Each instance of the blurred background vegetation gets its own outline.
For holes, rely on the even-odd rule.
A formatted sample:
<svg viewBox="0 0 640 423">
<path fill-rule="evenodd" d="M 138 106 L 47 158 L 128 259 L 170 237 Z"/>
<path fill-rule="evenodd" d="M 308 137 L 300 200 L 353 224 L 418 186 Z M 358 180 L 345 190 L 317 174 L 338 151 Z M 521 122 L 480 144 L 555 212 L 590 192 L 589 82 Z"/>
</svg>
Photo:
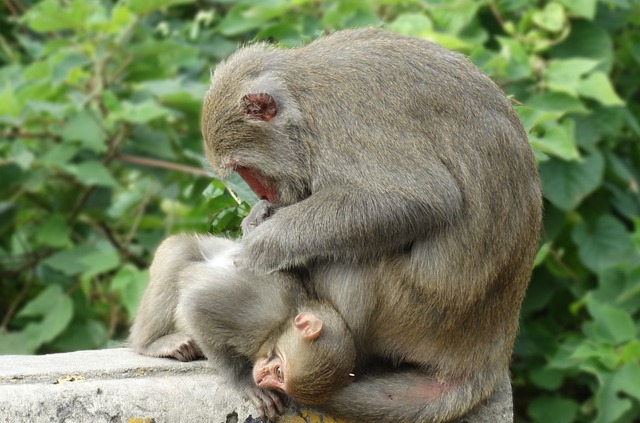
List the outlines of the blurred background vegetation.
<svg viewBox="0 0 640 423">
<path fill-rule="evenodd" d="M 543 423 L 585 422 L 614 423 L 640 421 L 640 199 L 638 182 L 640 154 L 640 4 L 633 0 L 374 0 L 370 1 L 272 0 L 43 0 L 3 0 L 0 12 L 0 354 L 48 353 L 111 346 L 124 339 L 147 277 L 147 267 L 154 248 L 168 234 L 184 231 L 237 235 L 239 222 L 256 199 L 238 178 L 223 183 L 208 174 L 202 155 L 199 114 L 211 67 L 246 42 L 262 38 L 290 47 L 342 28 L 379 24 L 394 31 L 431 40 L 467 55 L 513 97 L 539 161 L 545 196 L 545 224 L 532 282 L 523 308 L 521 329 L 512 364 L 517 421 Z"/>
</svg>

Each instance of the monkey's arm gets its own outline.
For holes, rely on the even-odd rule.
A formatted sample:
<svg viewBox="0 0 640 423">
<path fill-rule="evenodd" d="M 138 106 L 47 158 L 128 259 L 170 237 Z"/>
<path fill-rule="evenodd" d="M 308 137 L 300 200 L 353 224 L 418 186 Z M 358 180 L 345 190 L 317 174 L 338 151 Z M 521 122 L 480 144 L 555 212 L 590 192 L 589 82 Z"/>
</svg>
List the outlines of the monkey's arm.
<svg viewBox="0 0 640 423">
<path fill-rule="evenodd" d="M 269 271 L 294 267 L 306 260 L 331 260 L 374 259 L 382 255 L 403 249 L 415 240 L 422 239 L 455 224 L 462 214 L 463 196 L 454 179 L 445 175 L 439 184 L 432 182 L 429 189 L 409 187 L 377 191 L 347 187 L 332 187 L 320 190 L 301 202 L 282 208 L 245 237 L 243 241 L 244 247 L 238 258 L 238 265 L 260 271 Z"/>
</svg>

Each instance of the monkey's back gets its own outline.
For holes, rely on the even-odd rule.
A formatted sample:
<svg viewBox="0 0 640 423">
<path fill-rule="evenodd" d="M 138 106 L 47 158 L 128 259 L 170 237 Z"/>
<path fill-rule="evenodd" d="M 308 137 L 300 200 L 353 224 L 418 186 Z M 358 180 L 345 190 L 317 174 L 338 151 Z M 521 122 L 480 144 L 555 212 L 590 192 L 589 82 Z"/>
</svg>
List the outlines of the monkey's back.
<svg viewBox="0 0 640 423">
<path fill-rule="evenodd" d="M 536 249 L 541 215 L 541 194 L 536 163 L 520 120 L 502 90 L 464 56 L 432 43 L 375 29 L 340 31 L 299 49 L 288 50 L 280 72 L 302 109 L 312 111 L 307 116 L 309 128 L 308 141 L 313 152 L 312 166 L 323 166 L 313 174 L 325 176 L 326 180 L 316 179 L 313 191 L 338 182 L 349 176 L 349 184 L 364 188 L 373 186 L 380 194 L 392 191 L 406 192 L 406 198 L 417 197 L 428 188 L 433 169 L 443 170 L 453 176 L 462 196 L 462 214 L 458 222 L 452 222 L 454 230 L 426 239 L 422 247 L 430 250 L 433 261 L 414 265 L 431 269 L 430 274 L 453 274 L 447 267 L 457 260 L 456 266 L 464 271 L 454 277 L 468 276 L 484 286 L 489 275 L 482 270 L 497 269 L 496 263 L 531 260 Z M 528 279 L 528 269 L 512 275 L 516 279 Z M 437 251 L 447 249 L 449 257 L 442 257 Z M 460 255 L 451 257 L 451 251 L 460 251 Z M 526 281 L 517 280 L 514 284 L 525 285 Z M 456 286 L 443 280 L 442 285 Z"/>
</svg>

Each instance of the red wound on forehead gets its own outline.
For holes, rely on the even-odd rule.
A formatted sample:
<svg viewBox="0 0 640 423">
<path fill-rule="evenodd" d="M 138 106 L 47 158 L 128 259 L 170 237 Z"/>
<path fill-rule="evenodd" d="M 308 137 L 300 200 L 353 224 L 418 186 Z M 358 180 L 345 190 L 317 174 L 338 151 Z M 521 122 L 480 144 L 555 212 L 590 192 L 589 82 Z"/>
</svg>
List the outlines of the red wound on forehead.
<svg viewBox="0 0 640 423">
<path fill-rule="evenodd" d="M 277 115 L 278 111 L 276 102 L 270 94 L 266 93 L 257 93 L 253 94 L 247 94 L 242 97 L 241 102 L 245 116 L 250 119 L 256 119 L 264 121 L 269 121 Z"/>
<path fill-rule="evenodd" d="M 261 199 L 269 201 L 271 203 L 277 202 L 277 193 L 274 184 L 264 178 L 264 177 L 254 170 L 246 167 L 237 167 L 236 170 L 241 177 L 250 187 L 255 194 Z"/>
</svg>

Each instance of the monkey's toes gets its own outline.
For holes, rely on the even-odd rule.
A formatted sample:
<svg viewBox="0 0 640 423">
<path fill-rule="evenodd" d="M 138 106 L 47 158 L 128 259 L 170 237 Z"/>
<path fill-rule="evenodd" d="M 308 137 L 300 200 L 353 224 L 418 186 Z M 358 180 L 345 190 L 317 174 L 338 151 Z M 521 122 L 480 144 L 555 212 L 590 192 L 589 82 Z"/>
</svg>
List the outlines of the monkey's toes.
<svg viewBox="0 0 640 423">
<path fill-rule="evenodd" d="M 177 346 L 173 352 L 170 355 L 180 361 L 192 361 L 204 358 L 203 354 L 199 348 L 193 341 L 189 340 Z"/>
</svg>

